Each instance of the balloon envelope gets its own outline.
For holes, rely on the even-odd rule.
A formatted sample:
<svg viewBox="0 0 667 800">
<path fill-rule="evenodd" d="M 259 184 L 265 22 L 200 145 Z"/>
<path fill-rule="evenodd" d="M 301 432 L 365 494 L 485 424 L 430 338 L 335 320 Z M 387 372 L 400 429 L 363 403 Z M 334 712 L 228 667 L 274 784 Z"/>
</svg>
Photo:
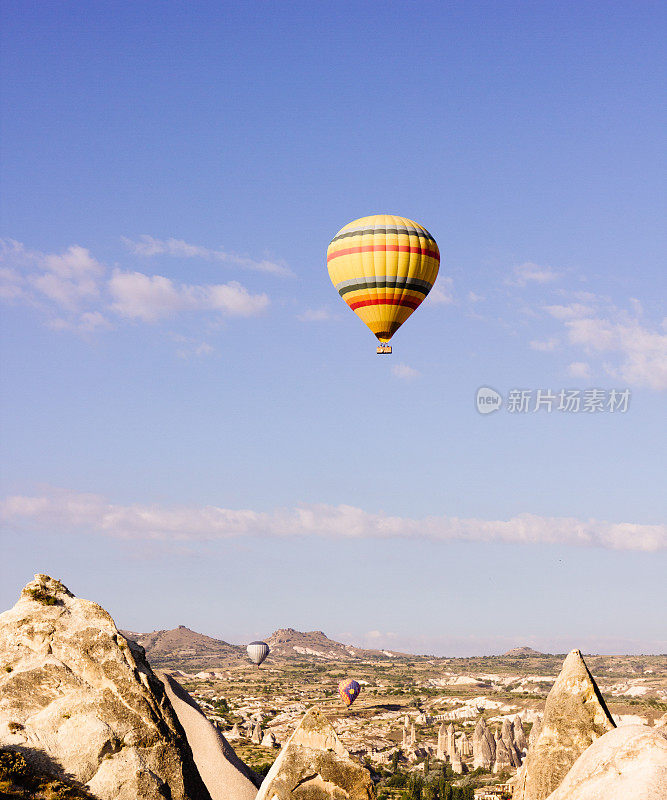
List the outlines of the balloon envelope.
<svg viewBox="0 0 667 800">
<path fill-rule="evenodd" d="M 361 690 L 360 684 L 354 680 L 344 680 L 339 683 L 338 690 L 341 698 L 345 705 L 350 706 L 357 698 Z"/>
<path fill-rule="evenodd" d="M 258 666 L 263 662 L 270 652 L 269 646 L 264 641 L 254 641 L 247 645 L 247 652 L 250 659 Z"/>
<path fill-rule="evenodd" d="M 392 215 L 372 215 L 355 220 L 341 229 L 331 242 L 327 251 L 327 266 L 332 283 L 348 305 L 365 323 L 382 344 L 388 342 L 399 328 L 427 296 L 438 275 L 440 259 L 438 246 L 431 234 L 419 224 L 406 218 Z"/>
</svg>

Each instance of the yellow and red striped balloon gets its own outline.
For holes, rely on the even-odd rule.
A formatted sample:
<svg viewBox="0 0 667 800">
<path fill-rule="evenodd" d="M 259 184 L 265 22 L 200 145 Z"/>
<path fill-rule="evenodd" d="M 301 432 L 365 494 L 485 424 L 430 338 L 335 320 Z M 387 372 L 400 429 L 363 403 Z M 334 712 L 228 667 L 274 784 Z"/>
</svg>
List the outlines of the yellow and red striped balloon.
<svg viewBox="0 0 667 800">
<path fill-rule="evenodd" d="M 326 253 L 329 275 L 336 289 L 351 309 L 359 316 L 381 343 L 387 343 L 399 328 L 428 295 L 438 275 L 440 259 L 439 250 L 435 240 L 427 230 L 417 223 L 404 217 L 389 215 L 372 215 L 355 220 L 342 228 L 332 240 Z"/>
</svg>

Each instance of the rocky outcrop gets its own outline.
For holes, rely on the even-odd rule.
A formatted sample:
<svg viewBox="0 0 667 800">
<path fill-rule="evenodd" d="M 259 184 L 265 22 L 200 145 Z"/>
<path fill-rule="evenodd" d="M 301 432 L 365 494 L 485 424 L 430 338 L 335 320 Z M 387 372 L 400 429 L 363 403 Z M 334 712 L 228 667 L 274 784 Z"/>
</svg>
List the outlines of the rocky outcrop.
<svg viewBox="0 0 667 800">
<path fill-rule="evenodd" d="M 495 740 L 496 758 L 493 767 L 493 773 L 499 773 L 505 771 L 509 771 L 513 765 L 511 755 L 500 733 L 495 733 Z"/>
<path fill-rule="evenodd" d="M 272 731 L 268 731 L 263 737 L 261 742 L 261 746 L 269 748 L 276 748 L 277 744 L 276 738 Z"/>
<path fill-rule="evenodd" d="M 493 734 L 486 724 L 484 719 L 480 718 L 473 734 L 473 764 L 474 768 L 490 769 L 495 760 L 496 755 L 495 740 Z"/>
<path fill-rule="evenodd" d="M 169 672 L 159 671 L 157 673 L 164 686 L 169 700 L 184 730 L 193 753 L 195 763 L 212 799 L 213 800 L 254 800 L 260 781 L 257 775 L 245 764 L 241 761 L 220 731 L 208 720 L 194 700 Z"/>
<path fill-rule="evenodd" d="M 236 740 L 241 738 L 241 732 L 238 723 L 234 723 L 231 730 L 225 735 L 228 740 Z"/>
<path fill-rule="evenodd" d="M 531 734 L 531 741 L 527 756 L 517 781 L 515 800 L 543 800 L 560 785 L 568 771 L 583 752 L 597 739 L 616 727 L 596 684 L 588 669 L 579 650 L 574 650 L 566 657 L 561 671 L 547 698 L 541 726 L 535 737 Z"/>
<path fill-rule="evenodd" d="M 451 762 L 452 772 L 456 774 L 461 774 L 464 772 L 464 768 L 460 754 L 456 748 L 454 748 L 454 751 L 451 757 Z"/>
<path fill-rule="evenodd" d="M 513 736 L 515 747 L 522 758 L 527 750 L 528 744 L 526 740 L 523 724 L 521 718 L 517 715 L 514 719 L 512 727 L 513 727 Z"/>
<path fill-rule="evenodd" d="M 450 723 L 447 729 L 446 734 L 446 751 L 451 761 L 454 757 L 455 753 L 455 734 L 454 727 L 452 723 Z"/>
<path fill-rule="evenodd" d="M 59 769 L 86 786 L 99 800 L 154 800 L 168 797 L 172 800 L 211 800 L 199 774 L 188 741 L 162 686 L 144 658 L 144 650 L 121 635 L 109 614 L 96 603 L 76 598 L 61 582 L 39 574 L 24 589 L 16 606 L 0 615 L 0 746 L 20 752 L 39 768 Z"/>
<path fill-rule="evenodd" d="M 446 726 L 444 722 L 442 722 L 438 730 L 437 749 L 437 753 L 436 755 L 438 759 L 445 761 L 447 757 L 446 746 Z"/>
<path fill-rule="evenodd" d="M 332 726 L 316 708 L 311 708 L 283 748 L 263 782 L 257 795 L 257 800 L 356 800 L 373 800 L 375 792 L 369 771 L 351 758 L 343 746 Z"/>
<path fill-rule="evenodd" d="M 519 767 L 521 763 L 521 756 L 514 742 L 514 731 L 512 722 L 507 718 L 503 719 L 501 737 L 507 751 L 510 762 L 510 765 L 513 769 Z"/>
<path fill-rule="evenodd" d="M 263 737 L 263 732 L 261 726 L 259 722 L 257 722 L 253 729 L 251 737 L 251 742 L 260 745 Z"/>
<path fill-rule="evenodd" d="M 549 796 L 548 800 L 663 800 L 667 795 L 667 731 L 640 725 L 629 725 L 607 732 L 587 748 L 574 764 L 559 787 Z"/>
</svg>

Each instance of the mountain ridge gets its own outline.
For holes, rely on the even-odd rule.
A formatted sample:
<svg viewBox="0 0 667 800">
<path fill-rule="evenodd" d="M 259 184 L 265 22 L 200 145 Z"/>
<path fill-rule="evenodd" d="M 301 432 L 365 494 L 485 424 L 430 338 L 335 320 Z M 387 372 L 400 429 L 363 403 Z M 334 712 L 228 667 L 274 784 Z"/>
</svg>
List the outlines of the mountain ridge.
<svg viewBox="0 0 667 800">
<path fill-rule="evenodd" d="M 150 661 L 157 665 L 164 666 L 202 669 L 204 659 L 210 667 L 243 665 L 247 660 L 245 645 L 237 645 L 196 632 L 180 624 L 177 628 L 143 633 L 126 630 L 121 631 L 125 636 L 143 647 Z M 368 658 L 377 659 L 406 658 L 411 656 L 386 650 L 360 648 L 332 640 L 322 631 L 301 631 L 291 628 L 280 628 L 264 639 L 271 649 L 269 659 L 287 660 L 296 659 L 312 659 L 318 661 L 351 660 Z"/>
</svg>

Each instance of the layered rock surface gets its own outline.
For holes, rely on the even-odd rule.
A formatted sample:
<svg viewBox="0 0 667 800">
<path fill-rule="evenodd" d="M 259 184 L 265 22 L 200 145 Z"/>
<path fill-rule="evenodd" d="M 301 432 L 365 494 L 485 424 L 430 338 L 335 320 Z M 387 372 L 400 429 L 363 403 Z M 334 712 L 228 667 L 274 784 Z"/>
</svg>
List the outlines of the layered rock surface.
<svg viewBox="0 0 667 800">
<path fill-rule="evenodd" d="M 565 659 L 562 669 L 547 698 L 541 726 L 534 737 L 532 731 L 530 745 L 526 759 L 518 777 L 514 800 L 545 800 L 561 783 L 572 766 L 582 753 L 597 739 L 615 728 L 615 724 L 579 650 L 572 650 Z"/>
<path fill-rule="evenodd" d="M 287 742 L 263 782 L 257 795 L 257 800 L 343 800 L 372 800 L 376 795 L 368 770 L 352 759 L 341 743 L 333 727 L 316 708 L 310 708 L 293 734 Z"/>
<path fill-rule="evenodd" d="M 213 800 L 254 800 L 259 782 L 258 776 L 244 763 L 240 760 L 221 732 L 208 720 L 194 700 L 169 672 L 159 670 L 157 674 L 164 686 L 169 700 L 184 730 L 193 753 L 195 764 Z"/>
<path fill-rule="evenodd" d="M 102 800 L 211 800 L 197 769 L 187 739 L 161 684 L 144 658 L 143 650 L 120 635 L 110 615 L 96 603 L 75 598 L 61 582 L 39 574 L 24 589 L 16 606 L 0 615 L 0 746 L 19 751 L 39 768 L 67 772 Z"/>
<path fill-rule="evenodd" d="M 632 725 L 618 728 L 608 732 L 595 741 L 576 761 L 559 787 L 549 796 L 547 800 L 664 800 L 667 796 L 667 732 L 664 727 L 658 729 Z"/>
</svg>

